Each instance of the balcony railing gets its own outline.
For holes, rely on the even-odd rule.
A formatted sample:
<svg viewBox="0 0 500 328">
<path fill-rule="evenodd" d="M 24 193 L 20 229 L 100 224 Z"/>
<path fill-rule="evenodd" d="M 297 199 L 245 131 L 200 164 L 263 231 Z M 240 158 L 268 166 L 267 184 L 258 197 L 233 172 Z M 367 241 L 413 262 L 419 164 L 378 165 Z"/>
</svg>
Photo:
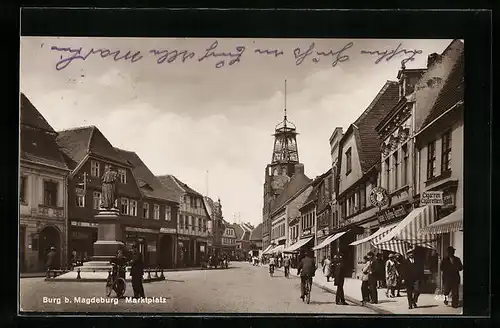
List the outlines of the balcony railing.
<svg viewBox="0 0 500 328">
<path fill-rule="evenodd" d="M 39 204 L 38 207 L 37 214 L 41 216 L 59 218 L 63 218 L 64 216 L 64 209 L 61 207 L 56 207 Z"/>
</svg>

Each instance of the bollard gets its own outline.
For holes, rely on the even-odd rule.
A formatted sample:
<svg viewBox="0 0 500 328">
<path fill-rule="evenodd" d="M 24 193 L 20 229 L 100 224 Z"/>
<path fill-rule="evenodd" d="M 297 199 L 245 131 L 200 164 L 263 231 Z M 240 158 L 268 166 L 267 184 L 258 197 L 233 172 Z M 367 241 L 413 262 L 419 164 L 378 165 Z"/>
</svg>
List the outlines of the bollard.
<svg viewBox="0 0 500 328">
<path fill-rule="evenodd" d="M 148 275 L 147 279 L 151 279 L 151 272 L 148 268 L 148 272 L 147 270 L 148 274 Z"/>
<path fill-rule="evenodd" d="M 79 267 L 77 271 L 77 275 L 76 279 L 81 279 L 80 272 L 80 268 Z"/>
</svg>

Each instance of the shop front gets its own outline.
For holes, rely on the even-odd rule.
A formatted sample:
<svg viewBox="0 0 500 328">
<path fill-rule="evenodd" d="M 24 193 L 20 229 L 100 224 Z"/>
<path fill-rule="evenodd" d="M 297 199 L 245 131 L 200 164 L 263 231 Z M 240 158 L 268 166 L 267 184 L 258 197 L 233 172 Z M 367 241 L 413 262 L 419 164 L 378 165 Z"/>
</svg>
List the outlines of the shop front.
<svg viewBox="0 0 500 328">
<path fill-rule="evenodd" d="M 132 227 L 125 227 L 125 243 L 128 249 L 135 247 L 137 247 L 139 251 L 142 255 L 144 261 L 145 267 L 156 267 L 158 264 L 157 254 L 157 250 L 158 242 L 160 234 L 159 230 L 153 229 L 142 228 Z"/>
<path fill-rule="evenodd" d="M 178 267 L 191 267 L 196 265 L 196 239 L 192 238 L 188 236 L 178 236 Z"/>
<path fill-rule="evenodd" d="M 162 268 L 170 269 L 175 267 L 175 249 L 176 239 L 175 237 L 176 229 L 168 228 L 160 228 L 160 233 L 158 245 L 158 257 L 157 255 L 158 265 Z"/>
<path fill-rule="evenodd" d="M 93 255 L 93 244 L 97 241 L 98 235 L 97 223 L 86 222 L 76 221 L 72 221 L 69 230 L 69 236 L 68 240 L 69 244 L 68 260 L 71 261 L 74 253 L 75 259 L 80 262 L 90 261 Z"/>
</svg>

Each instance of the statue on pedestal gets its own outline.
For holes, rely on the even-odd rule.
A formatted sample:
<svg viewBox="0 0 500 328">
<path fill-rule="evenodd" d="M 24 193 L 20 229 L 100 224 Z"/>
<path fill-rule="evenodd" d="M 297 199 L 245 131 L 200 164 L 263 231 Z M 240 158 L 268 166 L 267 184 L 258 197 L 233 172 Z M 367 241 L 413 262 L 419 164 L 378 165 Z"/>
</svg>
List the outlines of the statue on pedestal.
<svg viewBox="0 0 500 328">
<path fill-rule="evenodd" d="M 112 209 L 117 207 L 116 200 L 117 202 L 117 186 L 118 174 L 116 168 L 109 166 L 103 175 L 102 180 L 102 187 L 101 202 L 100 207 L 104 209 Z"/>
</svg>

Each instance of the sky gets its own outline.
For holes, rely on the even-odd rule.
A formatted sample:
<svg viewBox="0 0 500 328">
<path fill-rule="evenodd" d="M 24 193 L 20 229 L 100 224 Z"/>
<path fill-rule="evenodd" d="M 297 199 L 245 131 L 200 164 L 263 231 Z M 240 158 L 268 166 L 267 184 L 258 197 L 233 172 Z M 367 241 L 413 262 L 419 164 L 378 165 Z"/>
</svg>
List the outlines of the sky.
<svg viewBox="0 0 500 328">
<path fill-rule="evenodd" d="M 329 138 L 336 126 L 347 128 L 367 107 L 388 79 L 395 81 L 403 59 L 413 58 L 405 63 L 406 68 L 425 68 L 428 54 L 441 53 L 453 40 L 301 39 L 269 39 L 59 38 L 21 37 L 20 88 L 56 131 L 83 126 L 95 125 L 115 147 L 136 152 L 155 175 L 172 174 L 199 192 L 221 202 L 224 218 L 229 221 L 249 222 L 255 226 L 262 221 L 263 189 L 265 167 L 271 160 L 274 128 L 283 118 L 285 92 L 284 81 L 287 80 L 286 105 L 289 120 L 296 124 L 299 161 L 304 164 L 306 176 L 313 178 L 327 171 L 331 166 Z M 362 51 L 397 51 L 403 49 L 413 52 L 401 52 L 392 56 L 390 52 L 377 62 L 381 55 L 366 53 Z M 257 50 L 277 50 L 282 55 L 260 54 Z M 79 54 L 81 58 L 59 62 Z"/>
</svg>

